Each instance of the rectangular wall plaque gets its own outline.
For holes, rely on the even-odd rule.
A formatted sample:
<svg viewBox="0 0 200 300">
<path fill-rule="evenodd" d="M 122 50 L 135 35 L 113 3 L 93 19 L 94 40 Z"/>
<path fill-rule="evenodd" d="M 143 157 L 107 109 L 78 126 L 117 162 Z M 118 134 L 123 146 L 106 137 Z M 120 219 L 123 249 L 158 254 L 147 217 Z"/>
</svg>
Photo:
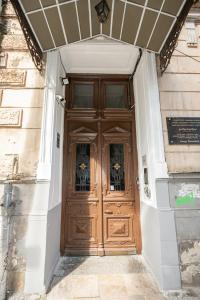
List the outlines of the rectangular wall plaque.
<svg viewBox="0 0 200 300">
<path fill-rule="evenodd" d="M 22 109 L 6 108 L 0 108 L 0 127 L 21 127 L 22 123 Z"/>
<path fill-rule="evenodd" d="M 167 123 L 168 134 L 169 144 L 172 145 L 184 145 L 182 144 L 189 145 L 195 145 L 200 144 L 200 118 L 196 117 L 168 117 L 167 119 L 166 117 Z"/>
</svg>

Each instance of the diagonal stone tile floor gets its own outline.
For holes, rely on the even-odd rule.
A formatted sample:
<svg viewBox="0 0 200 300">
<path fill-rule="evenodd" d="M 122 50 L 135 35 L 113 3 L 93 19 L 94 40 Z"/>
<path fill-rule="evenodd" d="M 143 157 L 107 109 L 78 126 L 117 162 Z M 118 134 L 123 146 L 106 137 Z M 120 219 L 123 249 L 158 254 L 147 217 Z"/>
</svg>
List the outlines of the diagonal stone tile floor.
<svg viewBox="0 0 200 300">
<path fill-rule="evenodd" d="M 152 278 L 150 274 L 145 267 L 141 256 L 109 256 L 101 257 L 91 256 L 89 257 L 65 257 L 61 259 L 57 268 L 49 291 L 47 295 L 47 300 L 130 300 L 163 300 L 167 299 L 161 293 Z"/>
</svg>

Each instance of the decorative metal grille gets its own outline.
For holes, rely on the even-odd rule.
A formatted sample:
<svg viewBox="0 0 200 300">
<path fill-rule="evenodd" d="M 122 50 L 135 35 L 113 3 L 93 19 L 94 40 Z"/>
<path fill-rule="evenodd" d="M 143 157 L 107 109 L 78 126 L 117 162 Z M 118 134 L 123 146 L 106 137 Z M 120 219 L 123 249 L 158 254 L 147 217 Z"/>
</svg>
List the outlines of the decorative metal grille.
<svg viewBox="0 0 200 300">
<path fill-rule="evenodd" d="M 110 190 L 113 191 L 124 191 L 125 189 L 124 169 L 124 145 L 122 144 L 110 144 Z"/>
<path fill-rule="evenodd" d="M 160 65 L 161 73 L 165 73 L 164 72 L 169 64 L 171 59 L 172 54 L 175 49 L 179 35 L 184 24 L 187 16 L 193 4 L 197 3 L 200 0 L 187 0 L 181 13 L 177 19 L 177 20 L 170 34 L 161 51 L 160 56 Z"/>
<path fill-rule="evenodd" d="M 42 72 L 44 65 L 43 58 L 43 54 L 37 41 L 29 25 L 18 1 L 14 0 L 10 0 L 15 10 L 17 16 L 19 20 L 25 38 L 34 63 L 37 69 L 41 72 Z"/>
<path fill-rule="evenodd" d="M 76 173 L 75 190 L 78 191 L 90 191 L 90 144 L 77 144 L 76 147 Z"/>
</svg>

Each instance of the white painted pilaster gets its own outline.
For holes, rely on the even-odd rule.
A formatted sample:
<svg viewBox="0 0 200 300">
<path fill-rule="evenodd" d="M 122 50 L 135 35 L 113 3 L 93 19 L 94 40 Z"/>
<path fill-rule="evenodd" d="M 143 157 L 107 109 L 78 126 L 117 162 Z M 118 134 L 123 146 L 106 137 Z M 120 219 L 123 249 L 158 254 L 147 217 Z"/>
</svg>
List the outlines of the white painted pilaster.
<svg viewBox="0 0 200 300">
<path fill-rule="evenodd" d="M 36 293 L 41 294 L 45 292 L 48 287 L 50 281 L 56 264 L 60 256 L 60 251 L 61 201 L 62 179 L 62 165 L 64 114 L 64 108 L 56 99 L 56 94 L 64 96 L 64 88 L 61 83 L 60 77 L 64 77 L 65 73 L 60 60 L 60 56 L 58 51 L 47 53 L 46 76 L 46 80 L 41 135 L 40 153 L 37 177 L 38 181 L 36 191 L 43 180 L 39 193 L 35 193 L 35 198 L 32 206 L 40 200 L 43 210 L 41 214 L 37 209 L 29 216 L 28 221 L 26 239 L 25 243 L 26 255 L 25 293 Z M 60 134 L 60 147 L 57 147 L 57 134 Z"/>
<path fill-rule="evenodd" d="M 46 76 L 46 82 L 44 94 L 43 114 L 42 123 L 41 135 L 40 152 L 40 157 L 38 166 L 37 177 L 38 180 L 50 180 L 51 176 L 52 148 L 53 150 L 54 125 L 56 98 L 57 80 L 59 72 L 58 68 L 59 66 L 59 55 L 58 51 L 56 51 L 47 53 Z"/>
<path fill-rule="evenodd" d="M 141 220 L 142 242 L 143 248 L 142 253 L 152 272 L 159 284 L 161 289 L 167 290 L 170 289 L 180 289 L 181 285 L 177 245 L 177 240 L 174 214 L 169 205 L 168 175 L 164 152 L 164 147 L 162 125 L 157 77 L 155 55 L 144 50 L 143 55 L 134 78 L 135 109 L 136 121 L 136 128 L 138 153 L 140 186 L 141 208 Z M 149 182 L 148 186 L 144 186 L 144 167 L 148 167 Z M 144 190 L 149 187 L 150 197 Z"/>
<path fill-rule="evenodd" d="M 139 167 L 139 172 L 142 200 L 150 202 L 151 199 L 151 205 L 156 206 L 156 197 L 155 182 L 157 178 L 168 178 L 167 167 L 164 154 L 164 150 L 160 106 L 156 67 L 155 55 L 144 50 L 143 55 L 134 78 L 135 109 L 136 117 L 136 126 Z M 150 194 L 149 200 L 144 193 L 144 156 L 146 159 L 146 166 L 148 169 Z"/>
</svg>

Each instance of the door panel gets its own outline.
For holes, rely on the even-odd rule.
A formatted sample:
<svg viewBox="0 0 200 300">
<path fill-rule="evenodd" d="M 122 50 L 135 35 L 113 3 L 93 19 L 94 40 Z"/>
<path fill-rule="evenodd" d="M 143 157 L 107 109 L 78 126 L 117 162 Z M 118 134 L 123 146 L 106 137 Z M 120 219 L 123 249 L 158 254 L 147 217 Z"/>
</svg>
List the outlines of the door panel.
<svg viewBox="0 0 200 300">
<path fill-rule="evenodd" d="M 104 247 L 106 253 L 115 253 L 116 250 L 123 253 L 135 253 L 134 225 L 134 215 L 135 211 L 134 206 L 134 200 L 133 187 L 131 183 L 131 178 L 133 178 L 133 169 L 131 153 L 131 135 L 129 130 L 125 130 L 122 126 L 116 126 L 103 132 L 103 155 L 104 159 L 102 164 L 103 168 L 103 206 L 104 228 Z"/>
<path fill-rule="evenodd" d="M 80 127 L 74 130 L 70 130 L 68 137 L 68 173 L 67 181 L 68 187 L 66 202 L 67 202 L 66 209 L 66 246 L 68 253 L 76 253 L 80 251 L 90 252 L 90 249 L 97 248 L 98 238 L 98 215 L 99 199 L 97 193 L 97 133 L 94 131 L 85 127 Z"/>
<path fill-rule="evenodd" d="M 134 241 L 133 236 L 133 214 L 134 216 L 133 206 L 129 203 L 123 203 L 119 202 L 118 204 L 114 203 L 105 203 L 104 206 L 104 228 L 105 246 L 114 247 L 123 247 L 123 248 L 128 245 L 132 246 Z"/>
<path fill-rule="evenodd" d="M 128 75 L 94 75 L 69 74 L 69 83 L 66 87 L 66 99 L 68 99 L 66 106 L 65 123 L 64 156 L 63 179 L 63 199 L 61 252 L 68 254 L 118 254 L 135 253 L 136 249 L 140 254 L 141 248 L 139 213 L 139 198 L 136 181 L 137 176 L 137 157 L 134 114 L 134 100 L 131 81 Z"/>
<path fill-rule="evenodd" d="M 97 206 L 96 202 L 83 204 L 82 202 L 77 202 L 79 203 L 74 204 L 70 202 L 68 203 L 67 210 L 67 218 L 68 222 L 67 227 L 67 243 L 69 247 L 74 247 L 75 245 L 79 247 L 95 247 L 97 244 Z"/>
<path fill-rule="evenodd" d="M 135 209 L 134 194 L 132 182 L 133 174 L 131 138 L 131 124 L 124 124 L 114 123 L 101 122 L 90 124 L 85 122 L 84 126 L 80 127 L 78 122 L 74 121 L 70 123 L 68 135 L 68 188 L 66 200 L 66 253 L 71 254 L 98 254 L 135 253 L 136 249 L 135 242 Z"/>
</svg>

